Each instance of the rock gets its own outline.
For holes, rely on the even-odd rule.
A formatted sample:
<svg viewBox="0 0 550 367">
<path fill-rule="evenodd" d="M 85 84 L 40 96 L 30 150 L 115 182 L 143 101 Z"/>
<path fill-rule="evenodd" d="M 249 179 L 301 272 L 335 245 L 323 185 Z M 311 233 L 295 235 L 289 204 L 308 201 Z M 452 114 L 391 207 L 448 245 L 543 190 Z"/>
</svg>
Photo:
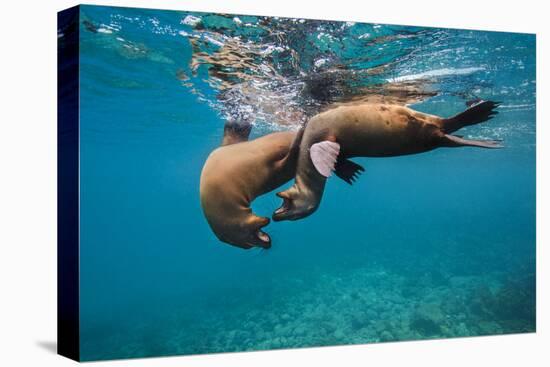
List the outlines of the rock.
<svg viewBox="0 0 550 367">
<path fill-rule="evenodd" d="M 381 341 L 389 341 L 394 339 L 393 335 L 390 332 L 386 330 L 381 333 L 380 338 Z"/>
<path fill-rule="evenodd" d="M 458 336 L 471 336 L 472 334 L 468 329 L 465 324 L 466 323 L 461 322 L 456 328 L 455 331 L 455 335 Z"/>
<path fill-rule="evenodd" d="M 366 312 L 366 318 L 369 320 L 374 320 L 378 318 L 378 317 L 377 313 L 373 310 L 372 309 L 368 309 Z"/>
<path fill-rule="evenodd" d="M 380 335 L 384 330 L 385 332 L 385 326 L 383 322 L 377 322 L 374 327 L 375 330 L 377 335 Z"/>
<path fill-rule="evenodd" d="M 340 340 L 344 340 L 346 337 L 345 333 L 340 329 L 337 329 L 333 334 L 336 339 Z"/>
<path fill-rule="evenodd" d="M 480 321 L 478 324 L 479 333 L 483 335 L 491 335 L 498 334 L 502 333 L 502 330 L 498 323 L 491 321 Z"/>
<path fill-rule="evenodd" d="M 410 326 L 425 336 L 435 336 L 441 334 L 441 327 L 445 320 L 444 315 L 439 305 L 435 303 L 429 303 L 427 304 L 422 304 L 416 308 L 411 319 Z"/>
</svg>

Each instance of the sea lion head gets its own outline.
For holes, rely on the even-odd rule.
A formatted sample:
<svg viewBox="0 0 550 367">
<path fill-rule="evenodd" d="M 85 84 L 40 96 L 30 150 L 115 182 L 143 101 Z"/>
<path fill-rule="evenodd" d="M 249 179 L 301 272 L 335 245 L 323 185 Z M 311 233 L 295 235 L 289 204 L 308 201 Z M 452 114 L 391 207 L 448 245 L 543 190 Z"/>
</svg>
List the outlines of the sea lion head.
<svg viewBox="0 0 550 367">
<path fill-rule="evenodd" d="M 286 190 L 275 194 L 279 197 L 283 199 L 283 204 L 274 212 L 272 217 L 274 221 L 292 220 L 296 220 L 304 218 L 310 215 L 318 209 L 319 201 L 312 198 L 310 193 L 306 190 L 302 190 L 296 185 L 294 185 Z"/>
<path fill-rule="evenodd" d="M 236 217 L 231 220 L 232 223 L 228 225 L 218 227 L 217 225 L 213 225 L 212 228 L 220 240 L 234 246 L 244 249 L 250 249 L 254 247 L 259 247 L 265 249 L 269 249 L 271 246 L 271 237 L 261 229 L 270 223 L 269 218 L 261 217 L 252 214 L 248 214 L 246 218 L 235 221 Z"/>
</svg>

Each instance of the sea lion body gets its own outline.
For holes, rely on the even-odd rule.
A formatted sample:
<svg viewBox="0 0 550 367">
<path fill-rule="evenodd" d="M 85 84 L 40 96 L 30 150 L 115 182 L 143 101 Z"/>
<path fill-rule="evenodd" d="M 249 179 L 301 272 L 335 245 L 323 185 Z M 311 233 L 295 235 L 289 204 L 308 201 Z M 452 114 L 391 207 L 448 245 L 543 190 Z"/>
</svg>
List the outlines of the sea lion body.
<svg viewBox="0 0 550 367">
<path fill-rule="evenodd" d="M 477 101 L 471 103 L 469 108 L 463 112 L 450 118 L 444 118 L 415 111 L 401 105 L 371 103 L 342 106 L 326 111 L 315 116 L 307 123 L 301 143 L 295 183 L 291 188 L 277 194 L 283 201 L 283 205 L 273 213 L 273 219 L 277 221 L 301 219 L 313 213 L 319 206 L 324 190 L 326 180 L 333 172 L 351 185 L 358 174 L 364 170 L 361 166 L 347 159 L 354 157 L 387 157 L 414 154 L 429 151 L 439 147 L 452 147 L 473 146 L 487 148 L 497 148 L 502 147 L 495 141 L 468 140 L 449 134 L 465 126 L 479 123 L 494 117 L 498 103 L 487 101 Z"/>
<path fill-rule="evenodd" d="M 274 133 L 249 141 L 245 141 L 222 146 L 213 151 L 208 158 L 202 170 L 200 181 L 200 199 L 204 214 L 212 230 L 221 241 L 246 249 L 256 246 L 267 248 L 271 245 L 269 236 L 260 229 L 269 223 L 269 219 L 253 215 L 250 205 L 255 198 L 272 190 L 289 181 L 295 174 L 299 145 L 297 141 L 293 150 L 293 144 L 298 134 L 294 132 L 288 131 Z"/>
<path fill-rule="evenodd" d="M 313 117 L 308 123 L 301 146 L 304 149 L 325 138 L 334 139 L 341 145 L 341 153 L 347 157 L 382 157 L 412 154 L 434 149 L 438 140 L 442 135 L 441 130 L 442 118 L 418 112 L 400 105 L 372 104 L 366 104 L 347 107 L 343 106 L 324 112 Z"/>
</svg>

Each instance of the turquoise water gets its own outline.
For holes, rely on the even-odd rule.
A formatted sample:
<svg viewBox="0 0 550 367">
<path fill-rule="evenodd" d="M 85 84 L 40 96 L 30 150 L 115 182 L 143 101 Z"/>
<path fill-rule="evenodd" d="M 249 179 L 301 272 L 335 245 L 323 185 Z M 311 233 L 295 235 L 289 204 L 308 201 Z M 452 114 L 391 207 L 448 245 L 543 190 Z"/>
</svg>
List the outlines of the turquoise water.
<svg viewBox="0 0 550 367">
<path fill-rule="evenodd" d="M 82 6 L 80 24 L 80 89 L 81 311 L 81 353 L 84 360 L 239 351 L 530 332 L 535 331 L 535 35 L 412 27 L 226 16 L 168 11 Z M 404 81 L 431 90 L 435 95 L 411 106 L 421 111 L 448 117 L 463 110 L 467 100 L 479 98 L 501 101 L 496 119 L 460 131 L 470 138 L 504 139 L 505 149 L 441 149 L 422 154 L 396 158 L 356 159 L 367 170 L 353 187 L 335 179 L 329 180 L 320 210 L 302 221 L 273 223 L 266 228 L 274 243 L 269 251 L 244 251 L 217 241 L 203 216 L 199 201 L 199 175 L 209 153 L 219 145 L 226 118 L 252 119 L 254 138 L 276 130 L 294 129 L 326 105 L 362 95 L 367 87 L 379 88 Z M 249 58 L 247 67 L 225 66 L 219 58 L 209 64 L 193 63 L 191 40 L 195 40 L 195 54 L 214 55 L 225 45 Z M 268 217 L 281 204 L 272 192 L 253 202 L 257 214 Z"/>
</svg>

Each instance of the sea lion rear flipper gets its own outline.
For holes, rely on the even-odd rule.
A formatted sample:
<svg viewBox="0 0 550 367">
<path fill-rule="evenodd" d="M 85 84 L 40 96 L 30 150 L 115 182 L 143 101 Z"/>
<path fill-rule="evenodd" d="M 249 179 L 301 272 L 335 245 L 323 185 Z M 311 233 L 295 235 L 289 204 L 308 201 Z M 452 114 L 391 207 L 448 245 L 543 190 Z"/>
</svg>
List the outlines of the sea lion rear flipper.
<svg viewBox="0 0 550 367">
<path fill-rule="evenodd" d="M 495 109 L 501 104 L 499 102 L 479 100 L 477 101 L 471 101 L 468 109 L 450 118 L 442 119 L 442 130 L 448 134 L 452 133 L 466 126 L 477 124 L 489 120 L 499 113 Z"/>
<path fill-rule="evenodd" d="M 335 167 L 335 174 L 341 179 L 351 185 L 352 185 L 361 173 L 366 170 L 360 165 L 354 162 L 344 158 L 339 157 L 337 161 Z"/>
<path fill-rule="evenodd" d="M 443 138 L 444 143 L 443 146 L 452 147 L 458 147 L 469 146 L 494 149 L 497 148 L 503 148 L 501 141 L 495 140 L 474 140 L 464 139 L 460 137 L 451 135 L 445 134 Z"/>
<path fill-rule="evenodd" d="M 336 161 L 340 151 L 340 146 L 338 143 L 326 140 L 312 145 L 310 149 L 310 156 L 313 164 L 316 169 L 319 173 L 325 177 L 330 177 L 332 172 L 335 168 Z"/>
<path fill-rule="evenodd" d="M 252 126 L 249 122 L 245 122 L 227 121 L 224 127 L 224 134 L 221 146 L 233 144 L 249 140 L 248 139 L 251 131 Z"/>
</svg>

